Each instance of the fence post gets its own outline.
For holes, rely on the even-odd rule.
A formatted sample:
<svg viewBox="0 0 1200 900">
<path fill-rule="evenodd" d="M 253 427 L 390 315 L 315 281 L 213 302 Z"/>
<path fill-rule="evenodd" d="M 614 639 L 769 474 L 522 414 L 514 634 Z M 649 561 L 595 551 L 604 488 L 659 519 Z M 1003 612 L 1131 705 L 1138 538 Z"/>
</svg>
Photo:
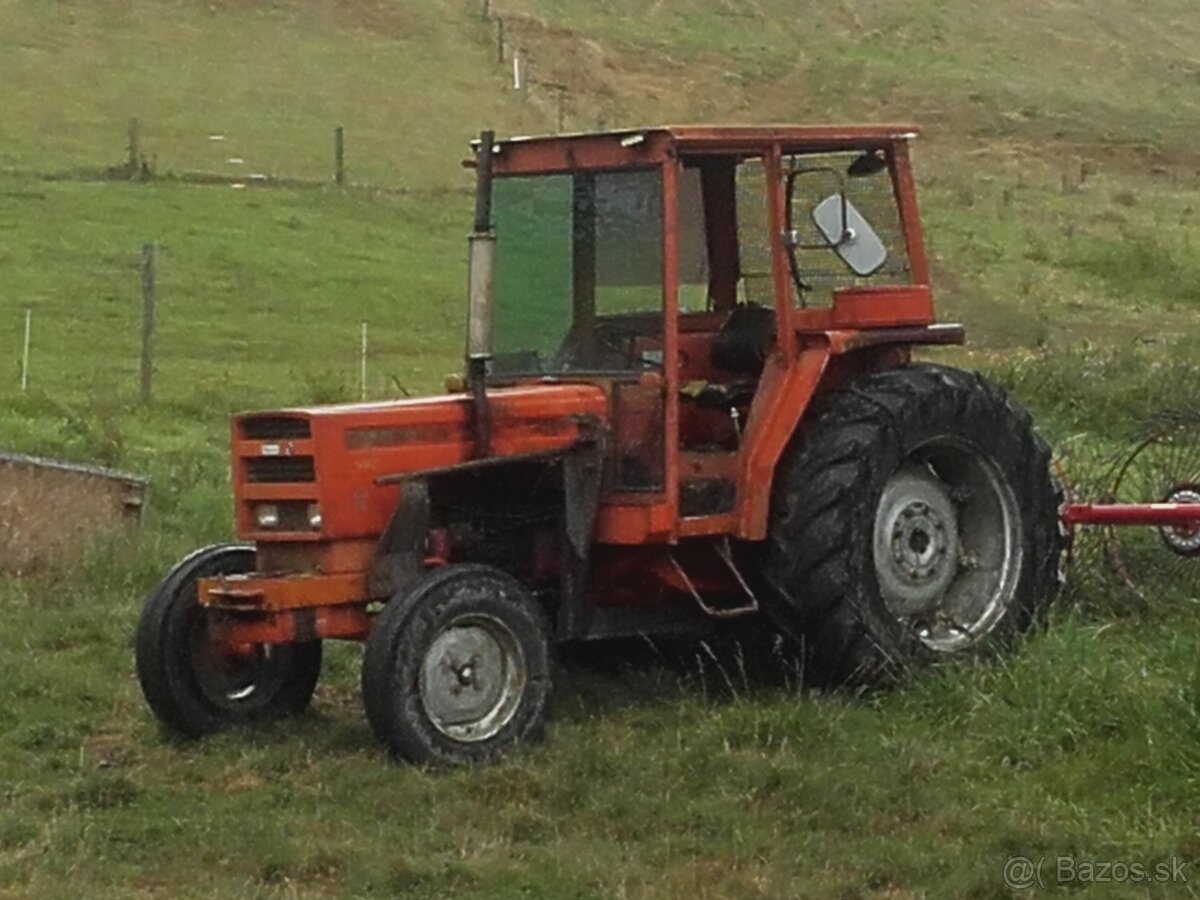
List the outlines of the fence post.
<svg viewBox="0 0 1200 900">
<path fill-rule="evenodd" d="M 29 363 L 31 340 L 31 322 L 32 312 L 31 308 L 27 308 L 25 312 L 25 323 L 22 362 L 21 379 L 21 388 L 22 392 L 27 391 L 29 368 Z"/>
<path fill-rule="evenodd" d="M 368 345 L 368 327 L 367 322 L 363 321 L 361 328 L 361 369 L 360 373 L 361 387 L 361 400 L 365 402 L 367 399 L 367 367 Z"/>
<path fill-rule="evenodd" d="M 335 184 L 339 187 L 344 186 L 345 182 L 344 128 L 340 125 L 335 128 L 334 137 L 335 169 Z"/>
<path fill-rule="evenodd" d="M 566 84 L 551 82 L 543 82 L 542 85 L 548 90 L 554 93 L 556 100 L 557 122 L 557 133 L 563 133 L 565 126 L 565 121 L 566 103 L 569 93 L 569 89 Z"/>
<path fill-rule="evenodd" d="M 143 246 L 141 266 L 142 308 L 142 337 L 140 379 L 140 395 L 143 402 L 150 401 L 153 370 L 153 343 L 155 323 L 156 288 L 156 244 L 150 243 Z"/>
<path fill-rule="evenodd" d="M 140 122 L 138 118 L 134 117 L 129 120 L 127 133 L 128 149 L 128 157 L 127 166 L 131 179 L 141 173 L 142 155 L 140 145 Z"/>
</svg>

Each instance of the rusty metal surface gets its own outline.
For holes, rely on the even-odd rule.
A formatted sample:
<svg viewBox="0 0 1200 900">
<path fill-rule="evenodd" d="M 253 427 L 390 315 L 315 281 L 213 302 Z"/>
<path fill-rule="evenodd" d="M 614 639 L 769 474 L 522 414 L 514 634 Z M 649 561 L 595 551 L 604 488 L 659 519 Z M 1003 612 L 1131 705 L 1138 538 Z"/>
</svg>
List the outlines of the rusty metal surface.
<svg viewBox="0 0 1200 900">
<path fill-rule="evenodd" d="M 243 575 L 232 575 L 201 579 L 197 583 L 198 603 L 203 606 L 246 612 L 272 612 L 313 607 L 363 603 L 369 600 L 365 572 L 327 575 L 288 575 L 272 576 L 255 573 Z"/>
<path fill-rule="evenodd" d="M 326 639 L 364 640 L 369 633 L 373 618 L 364 604 L 321 606 L 250 615 L 214 609 L 209 622 L 209 632 L 214 640 L 231 645 L 246 644 L 281 644 Z"/>
<path fill-rule="evenodd" d="M 502 154 L 507 148 L 546 143 L 579 143 L 605 139 L 619 145 L 624 141 L 643 135 L 645 142 L 661 135 L 689 150 L 715 150 L 780 143 L 786 152 L 797 146 L 807 148 L 817 146 L 835 149 L 849 146 L 853 148 L 870 144 L 882 146 L 896 141 L 916 138 L 920 132 L 917 126 L 904 123 L 878 124 L 828 124 L 806 125 L 785 124 L 749 125 L 664 125 L 641 128 L 628 128 L 599 134 L 588 132 L 535 136 L 520 136 L 503 139 L 498 142 Z"/>
<path fill-rule="evenodd" d="M 921 345 L 962 345 L 965 341 L 965 331 L 963 326 L 955 324 L 940 324 L 922 327 L 877 328 L 861 330 L 846 329 L 829 331 L 827 335 L 833 354 L 839 354 L 869 347 L 890 344 Z"/>
<path fill-rule="evenodd" d="M 565 511 L 564 525 L 568 543 L 575 556 L 582 560 L 587 559 L 599 503 L 603 473 L 604 446 L 601 442 L 569 455 L 564 461 L 563 470 Z"/>
<path fill-rule="evenodd" d="M 759 600 L 733 560 L 727 535 L 713 541 L 713 552 L 726 566 L 744 595 L 745 601 L 741 605 L 728 607 L 716 606 L 707 601 L 694 581 L 673 553 L 667 550 L 666 558 L 684 586 L 688 594 L 706 616 L 716 619 L 728 619 L 751 615 L 759 611 Z"/>
<path fill-rule="evenodd" d="M 573 450 L 574 445 L 556 449 L 503 456 L 495 456 L 478 459 L 470 459 L 462 462 L 428 468 L 419 471 L 405 472 L 380 476 L 375 483 L 380 485 L 403 484 L 432 476 L 483 469 L 508 464 L 546 461 L 550 462 L 561 458 Z"/>
<path fill-rule="evenodd" d="M 515 137 L 497 141 L 493 167 L 498 175 L 578 171 L 607 168 L 662 165 L 682 154 L 763 154 L 773 152 L 831 152 L 849 149 L 875 149 L 890 152 L 905 145 L 919 134 L 917 127 L 907 124 L 876 125 L 660 126 L 609 132 Z"/>
<path fill-rule="evenodd" d="M 428 484 L 424 477 L 407 481 L 401 486 L 401 500 L 377 546 L 368 571 L 367 586 L 370 597 L 391 598 L 416 579 L 422 571 L 430 513 L 430 504 Z"/>
<path fill-rule="evenodd" d="M 776 465 L 810 402 L 825 371 L 830 355 L 829 345 L 815 344 L 800 351 L 798 360 L 789 360 L 777 352 L 769 358 L 752 403 L 743 435 L 740 484 L 753 488 L 739 493 L 737 537 L 755 540 L 765 538 L 771 486 Z"/>
</svg>

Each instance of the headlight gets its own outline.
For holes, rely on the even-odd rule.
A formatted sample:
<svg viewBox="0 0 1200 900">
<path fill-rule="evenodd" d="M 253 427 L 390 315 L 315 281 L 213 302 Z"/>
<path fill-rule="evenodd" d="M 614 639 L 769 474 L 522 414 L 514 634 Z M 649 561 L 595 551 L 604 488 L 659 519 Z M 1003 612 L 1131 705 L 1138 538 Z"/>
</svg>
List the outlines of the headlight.
<svg viewBox="0 0 1200 900">
<path fill-rule="evenodd" d="M 278 527 L 280 523 L 280 516 L 279 509 L 276 505 L 270 504 L 266 504 L 257 506 L 255 512 L 256 523 L 260 529 L 273 529 Z"/>
<path fill-rule="evenodd" d="M 320 530 L 322 523 L 322 516 L 318 504 L 313 503 L 308 505 L 307 510 L 307 520 L 310 527 L 314 530 Z"/>
</svg>

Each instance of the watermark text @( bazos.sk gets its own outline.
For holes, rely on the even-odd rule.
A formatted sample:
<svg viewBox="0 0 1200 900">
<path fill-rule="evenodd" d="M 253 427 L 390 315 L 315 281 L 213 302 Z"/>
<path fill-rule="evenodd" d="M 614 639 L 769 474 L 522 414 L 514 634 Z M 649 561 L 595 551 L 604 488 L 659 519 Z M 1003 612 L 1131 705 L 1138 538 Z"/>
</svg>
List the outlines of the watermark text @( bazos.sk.
<svg viewBox="0 0 1200 900">
<path fill-rule="evenodd" d="M 1116 860 L 1083 859 L 1071 856 L 1048 856 L 1030 857 L 1017 855 L 1010 857 L 1005 861 L 1002 874 L 1005 885 L 1010 889 L 1019 890 L 1074 884 L 1162 884 L 1169 883 L 1184 884 L 1188 882 L 1188 862 L 1176 857 L 1151 863 Z"/>
</svg>

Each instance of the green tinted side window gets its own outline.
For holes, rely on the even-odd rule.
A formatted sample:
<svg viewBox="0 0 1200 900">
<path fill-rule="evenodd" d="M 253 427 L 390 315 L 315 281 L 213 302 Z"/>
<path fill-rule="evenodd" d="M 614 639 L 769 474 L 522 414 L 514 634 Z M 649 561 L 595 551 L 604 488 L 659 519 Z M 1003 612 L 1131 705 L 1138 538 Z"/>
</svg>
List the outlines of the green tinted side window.
<svg viewBox="0 0 1200 900">
<path fill-rule="evenodd" d="M 522 369 L 520 356 L 526 354 L 546 359 L 553 357 L 570 326 L 572 285 L 571 238 L 573 195 L 573 180 L 571 175 L 542 176 L 496 179 L 492 190 L 497 246 L 495 277 L 494 344 L 497 360 L 514 364 L 501 367 Z"/>
<path fill-rule="evenodd" d="M 493 373 L 497 375 L 640 371 L 661 361 L 663 239 L 661 170 L 655 169 L 501 178 L 493 186 L 496 251 Z"/>
</svg>

